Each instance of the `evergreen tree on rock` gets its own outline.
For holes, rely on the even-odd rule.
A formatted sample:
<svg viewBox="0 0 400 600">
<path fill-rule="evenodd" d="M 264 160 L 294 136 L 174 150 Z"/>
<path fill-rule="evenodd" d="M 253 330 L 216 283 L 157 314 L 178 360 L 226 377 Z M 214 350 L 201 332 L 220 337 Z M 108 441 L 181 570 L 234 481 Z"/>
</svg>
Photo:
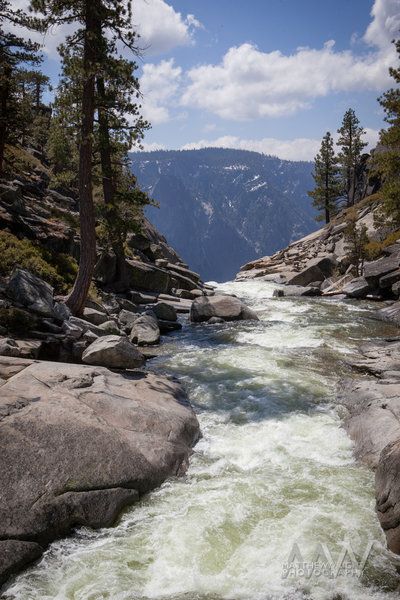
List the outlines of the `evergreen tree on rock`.
<svg viewBox="0 0 400 600">
<path fill-rule="evenodd" d="M 43 29 L 62 23 L 76 25 L 77 29 L 73 34 L 67 37 L 66 42 L 60 49 L 61 56 L 69 56 L 75 47 L 82 53 L 79 61 L 74 65 L 80 68 L 76 78 L 79 83 L 78 90 L 80 102 L 80 125 L 78 182 L 80 210 L 81 249 L 78 274 L 72 291 L 66 299 L 66 303 L 74 314 L 79 314 L 83 312 L 93 273 L 96 259 L 95 215 L 93 201 L 92 175 L 93 167 L 93 140 L 96 105 L 95 100 L 96 78 L 116 50 L 118 42 L 137 54 L 135 34 L 132 30 L 131 2 L 123 3 L 117 0 L 31 0 L 31 8 L 43 15 L 42 19 L 36 21 L 36 26 Z"/>
<path fill-rule="evenodd" d="M 362 141 L 361 137 L 365 134 L 365 130 L 360 125 L 360 123 L 353 109 L 349 108 L 346 112 L 343 118 L 342 124 L 338 131 L 340 135 L 337 144 L 341 149 L 338 154 L 338 158 L 341 169 L 341 174 L 343 185 L 343 194 L 346 198 L 346 205 L 349 207 L 354 205 L 354 177 L 357 167 L 360 163 L 361 156 L 363 148 L 368 144 Z"/>
<path fill-rule="evenodd" d="M 383 185 L 380 193 L 383 198 L 383 210 L 395 226 L 400 226 L 400 89 L 398 87 L 390 89 L 381 96 L 378 100 L 386 113 L 385 120 L 389 125 L 388 129 L 380 131 L 380 143 L 383 151 L 374 153 L 374 162 L 377 167 L 378 172 L 383 181 Z M 390 67 L 389 72 L 399 87 L 400 84 L 400 66 L 397 69 Z M 400 40 L 394 42 L 400 59 Z"/>
<path fill-rule="evenodd" d="M 319 153 L 315 156 L 315 163 L 313 176 L 316 186 L 313 191 L 309 191 L 308 195 L 314 199 L 313 205 L 321 212 L 316 218 L 317 221 L 325 220 L 326 224 L 330 222 L 331 218 L 337 211 L 337 206 L 340 195 L 340 185 L 338 160 L 335 154 L 333 144 L 333 139 L 329 131 L 327 132 L 322 141 Z"/>
<path fill-rule="evenodd" d="M 104 59 L 100 64 L 96 74 L 95 101 L 96 118 L 93 136 L 93 150 L 96 164 L 95 179 L 99 170 L 102 189 L 102 199 L 97 198 L 95 206 L 102 225 L 96 231 L 102 235 L 100 241 L 105 249 L 112 249 L 117 259 L 117 268 L 116 279 L 122 285 L 126 278 L 126 266 L 124 246 L 128 226 L 136 230 L 139 215 L 146 204 L 154 203 L 137 186 L 136 178 L 130 174 L 128 153 L 134 144 L 140 147 L 144 133 L 151 125 L 140 116 L 141 106 L 138 102 L 140 95 L 139 82 L 135 74 L 137 67 L 136 63 L 116 54 L 115 40 L 106 40 L 103 47 Z M 63 74 L 57 104 L 61 115 L 70 122 L 79 120 L 80 111 L 76 109 L 77 90 L 78 82 L 76 74 L 80 69 L 80 56 L 79 47 L 72 50 L 68 47 L 63 54 Z M 121 220 L 119 213 L 124 213 Z"/>
</svg>

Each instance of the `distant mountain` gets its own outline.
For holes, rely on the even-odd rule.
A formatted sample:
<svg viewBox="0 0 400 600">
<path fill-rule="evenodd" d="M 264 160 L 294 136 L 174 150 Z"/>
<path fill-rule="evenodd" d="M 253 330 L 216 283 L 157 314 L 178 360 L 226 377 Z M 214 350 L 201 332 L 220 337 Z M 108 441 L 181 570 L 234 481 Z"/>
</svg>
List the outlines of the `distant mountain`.
<svg viewBox="0 0 400 600">
<path fill-rule="evenodd" d="M 160 202 L 160 209 L 150 207 L 147 212 L 148 218 L 191 267 L 202 275 L 202 279 L 222 281 L 232 279 L 244 263 L 267 254 L 271 254 L 316 229 L 315 212 L 306 191 L 314 188 L 314 182 L 311 175 L 312 163 L 285 161 L 250 151 L 211 148 L 199 150 L 179 151 L 163 151 L 131 153 L 132 171 L 136 174 L 139 184 L 151 197 Z"/>
</svg>

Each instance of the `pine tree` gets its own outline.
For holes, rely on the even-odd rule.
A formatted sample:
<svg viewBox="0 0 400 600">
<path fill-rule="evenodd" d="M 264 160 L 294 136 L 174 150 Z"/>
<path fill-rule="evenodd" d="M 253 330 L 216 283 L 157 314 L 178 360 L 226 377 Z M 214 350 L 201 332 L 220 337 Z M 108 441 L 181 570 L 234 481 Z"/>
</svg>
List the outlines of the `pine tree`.
<svg viewBox="0 0 400 600">
<path fill-rule="evenodd" d="M 317 222 L 325 219 L 325 223 L 329 223 L 331 218 L 337 211 L 337 205 L 340 194 L 340 186 L 338 160 L 335 156 L 333 145 L 333 139 L 329 131 L 327 132 L 322 141 L 320 151 L 316 156 L 313 176 L 316 186 L 314 190 L 308 192 L 308 195 L 314 199 L 313 205 L 322 213 L 316 217 Z"/>
<path fill-rule="evenodd" d="M 367 227 L 363 224 L 357 225 L 357 219 L 353 217 L 348 220 L 348 221 L 343 233 L 344 241 L 344 248 L 347 252 L 347 258 L 350 264 L 354 265 L 356 271 L 356 275 L 359 276 L 362 274 L 364 266 L 364 262 L 367 256 L 367 245 L 370 241 L 367 232 Z"/>
<path fill-rule="evenodd" d="M 365 134 L 365 130 L 361 127 L 353 109 L 349 108 L 346 112 L 343 118 L 342 124 L 338 131 L 340 135 L 337 144 L 341 149 L 338 154 L 338 158 L 341 169 L 341 174 L 343 185 L 343 194 L 346 198 L 346 205 L 349 207 L 354 205 L 354 176 L 356 169 L 360 162 L 362 150 L 368 143 L 361 141 L 361 136 Z"/>
<path fill-rule="evenodd" d="M 48 27 L 59 22 L 76 24 L 80 27 L 74 34 L 68 37 L 66 43 L 61 48 L 61 55 L 66 65 L 71 58 L 79 69 L 76 74 L 75 81 L 80 103 L 80 125 L 78 183 L 80 203 L 81 246 L 79 270 L 73 289 L 65 301 L 76 315 L 83 311 L 95 265 L 96 253 L 95 220 L 92 185 L 94 120 L 96 109 L 96 78 L 105 68 L 106 63 L 112 60 L 112 54 L 117 51 L 117 42 L 122 43 L 136 54 L 135 37 L 131 23 L 131 2 L 123 3 L 116 0 L 31 0 L 31 6 L 45 16 L 44 25 Z M 111 84 L 115 81 L 118 74 L 114 72 Z"/>
<path fill-rule="evenodd" d="M 21 105 L 18 100 L 18 88 L 15 78 L 20 65 L 27 64 L 39 64 L 42 59 L 38 52 L 39 48 L 38 44 L 4 31 L 3 22 L 9 22 L 19 25 L 23 24 L 25 20 L 25 15 L 20 11 L 16 11 L 12 10 L 9 0 L 0 0 L 0 175 L 2 174 L 3 166 L 5 145 L 8 140 L 9 135 L 21 121 L 21 114 L 19 111 Z"/>
<path fill-rule="evenodd" d="M 383 200 L 383 210 L 393 225 L 400 226 L 400 88 L 391 88 L 381 96 L 378 100 L 386 113 L 385 120 L 389 125 L 388 129 L 380 131 L 380 144 L 383 148 L 383 152 L 378 152 L 374 154 L 374 162 L 378 172 L 383 182 L 381 193 Z M 396 69 L 392 67 L 388 71 L 398 85 L 400 83 L 400 66 Z M 400 59 L 400 39 L 394 42 Z"/>
</svg>

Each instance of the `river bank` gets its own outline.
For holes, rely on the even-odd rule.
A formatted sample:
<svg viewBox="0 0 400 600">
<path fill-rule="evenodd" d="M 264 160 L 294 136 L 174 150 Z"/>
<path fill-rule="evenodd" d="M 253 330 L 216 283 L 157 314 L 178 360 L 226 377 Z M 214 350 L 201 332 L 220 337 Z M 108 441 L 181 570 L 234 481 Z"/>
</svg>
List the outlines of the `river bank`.
<svg viewBox="0 0 400 600">
<path fill-rule="evenodd" d="M 53 544 L 38 565 L 18 577 L 4 592 L 5 599 L 68 598 L 179 598 L 186 594 L 200 598 L 244 597 L 305 598 L 392 598 L 399 583 L 394 556 L 385 549 L 385 538 L 375 515 L 373 472 L 354 463 L 353 445 L 342 426 L 342 410 L 335 400 L 341 377 L 354 374 L 348 363 L 358 360 L 357 346 L 366 339 L 394 335 L 395 327 L 376 319 L 375 306 L 365 302 L 339 302 L 330 299 L 272 298 L 274 285 L 259 281 L 223 285 L 221 290 L 241 296 L 262 320 L 211 325 L 183 325 L 183 329 L 164 341 L 161 347 L 163 354 L 147 365 L 158 374 L 171 373 L 180 379 L 197 414 L 203 434 L 183 479 L 168 481 L 123 514 L 116 528 L 97 531 L 80 530 L 71 538 Z M 305 560 L 311 561 L 318 543 L 325 544 L 337 564 L 345 539 L 350 540 L 359 559 L 371 539 L 374 545 L 361 577 L 343 573 L 334 577 L 285 575 L 284 567 L 296 542 Z"/>
</svg>

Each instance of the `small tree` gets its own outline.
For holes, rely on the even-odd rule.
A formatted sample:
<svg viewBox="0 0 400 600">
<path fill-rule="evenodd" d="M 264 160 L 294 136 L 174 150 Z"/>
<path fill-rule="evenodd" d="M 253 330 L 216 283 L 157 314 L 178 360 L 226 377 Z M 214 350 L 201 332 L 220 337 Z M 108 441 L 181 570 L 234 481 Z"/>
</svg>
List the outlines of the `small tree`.
<svg viewBox="0 0 400 600">
<path fill-rule="evenodd" d="M 333 139 L 329 131 L 327 132 L 322 141 L 320 151 L 316 156 L 313 176 L 316 186 L 314 190 L 308 192 L 308 195 L 314 199 L 313 205 L 322 213 L 316 216 L 317 221 L 325 220 L 328 224 L 331 218 L 337 211 L 337 205 L 340 194 L 340 187 L 338 161 L 335 155 L 333 145 Z"/>
<path fill-rule="evenodd" d="M 363 271 L 364 262 L 367 256 L 367 244 L 370 242 L 367 234 L 367 229 L 365 225 L 357 226 L 357 221 L 355 217 L 351 217 L 348 221 L 346 228 L 344 230 L 344 249 L 348 251 L 347 256 L 349 263 L 355 266 L 357 276 L 361 275 Z"/>
<path fill-rule="evenodd" d="M 159 205 L 137 186 L 137 178 L 130 172 L 129 167 L 125 167 L 120 170 L 119 175 L 114 179 L 115 189 L 112 199 L 112 203 L 108 204 L 103 201 L 98 203 L 99 225 L 97 228 L 98 239 L 104 250 L 112 250 L 116 256 L 117 260 L 117 281 L 124 282 L 126 265 L 125 260 L 126 242 L 128 234 L 132 232 L 139 233 L 141 230 L 141 218 L 143 214 L 143 208 L 148 205 L 157 206 Z"/>
<path fill-rule="evenodd" d="M 360 163 L 361 155 L 363 149 L 368 143 L 361 141 L 361 136 L 365 134 L 365 130 L 361 127 L 353 109 L 349 108 L 343 117 L 342 126 L 337 130 L 340 135 L 337 144 L 341 149 L 338 155 L 339 164 L 341 169 L 341 174 L 343 185 L 342 195 L 346 197 L 346 205 L 349 207 L 354 205 L 354 175 L 357 167 Z"/>
<path fill-rule="evenodd" d="M 15 128 L 21 124 L 20 102 L 18 96 L 18 86 L 16 82 L 16 75 L 20 66 L 24 64 L 39 64 L 42 59 L 38 53 L 39 45 L 10 33 L 4 32 L 3 23 L 7 21 L 21 26 L 25 21 L 25 15 L 20 11 L 11 10 L 10 3 L 6 0 L 0 0 L 0 177 L 2 173 L 5 147 L 10 132 L 14 132 Z M 23 123 L 27 122 L 24 118 Z"/>
<path fill-rule="evenodd" d="M 380 193 L 383 200 L 383 211 L 387 219 L 396 227 L 400 226 L 400 88 L 391 88 L 381 96 L 378 100 L 386 113 L 385 120 L 389 125 L 388 129 L 380 131 L 380 144 L 383 148 L 383 152 L 376 152 L 374 155 L 374 163 L 380 176 L 383 181 L 383 185 Z M 397 69 L 390 67 L 389 72 L 397 84 L 400 84 L 400 66 Z M 400 40 L 394 41 L 397 52 L 400 59 Z"/>
</svg>

